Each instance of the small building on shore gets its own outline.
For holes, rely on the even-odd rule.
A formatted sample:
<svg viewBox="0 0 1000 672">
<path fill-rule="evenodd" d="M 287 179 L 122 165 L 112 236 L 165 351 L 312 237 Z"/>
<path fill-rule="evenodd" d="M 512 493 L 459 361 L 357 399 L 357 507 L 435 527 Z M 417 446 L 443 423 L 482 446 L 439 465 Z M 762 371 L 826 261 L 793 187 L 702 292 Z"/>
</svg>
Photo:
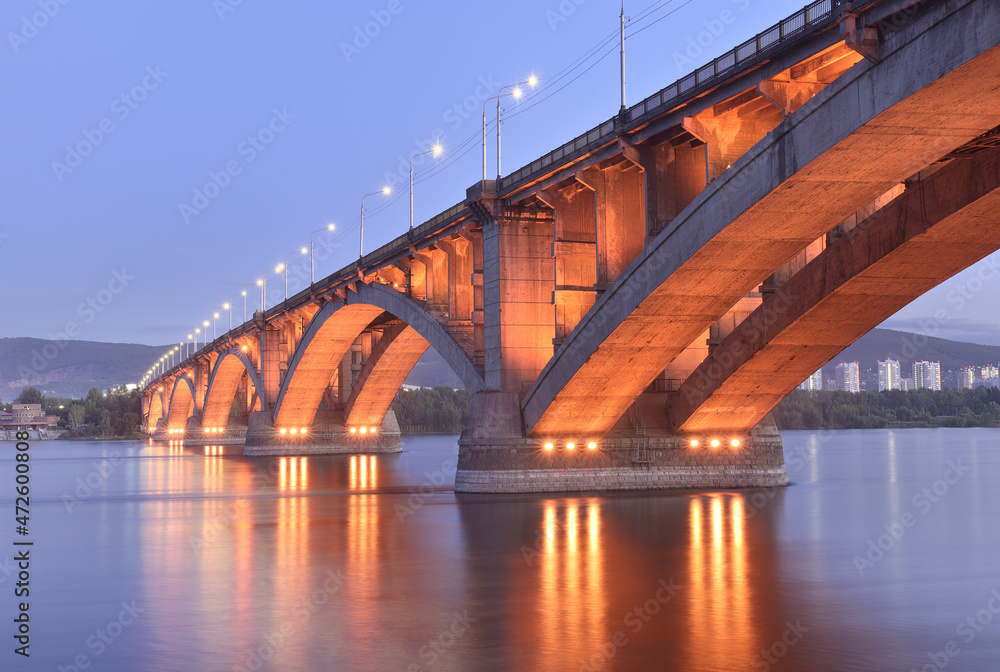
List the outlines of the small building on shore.
<svg viewBox="0 0 1000 672">
<path fill-rule="evenodd" d="M 56 426 L 59 420 L 58 416 L 46 415 L 40 404 L 13 404 L 11 413 L 0 412 L 0 429 L 26 430 L 31 429 L 45 429 Z"/>
</svg>

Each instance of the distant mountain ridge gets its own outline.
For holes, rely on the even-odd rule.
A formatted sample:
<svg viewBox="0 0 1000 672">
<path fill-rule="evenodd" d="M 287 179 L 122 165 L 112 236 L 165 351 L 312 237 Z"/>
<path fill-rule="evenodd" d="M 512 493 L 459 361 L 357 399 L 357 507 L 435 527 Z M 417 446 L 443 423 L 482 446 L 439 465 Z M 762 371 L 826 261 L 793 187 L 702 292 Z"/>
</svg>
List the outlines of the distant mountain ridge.
<svg viewBox="0 0 1000 672">
<path fill-rule="evenodd" d="M 138 381 L 148 368 L 169 347 L 84 341 L 54 341 L 31 338 L 0 338 L 0 399 L 9 402 L 26 386 L 36 386 L 48 396 L 83 397 L 92 386 L 101 389 Z M 868 371 L 868 380 L 877 369 L 877 361 L 890 357 L 900 360 L 903 377 L 910 376 L 913 360 L 941 361 L 942 372 L 959 370 L 967 366 L 1000 362 L 1000 347 L 960 342 L 886 329 L 874 329 L 848 348 L 823 368 L 825 378 L 832 378 L 837 362 L 858 361 L 862 372 Z M 444 385 L 461 389 L 462 382 L 437 352 L 430 348 L 406 378 L 408 384 L 429 387 Z M 945 378 L 945 384 L 955 385 L 956 381 Z"/>
</svg>

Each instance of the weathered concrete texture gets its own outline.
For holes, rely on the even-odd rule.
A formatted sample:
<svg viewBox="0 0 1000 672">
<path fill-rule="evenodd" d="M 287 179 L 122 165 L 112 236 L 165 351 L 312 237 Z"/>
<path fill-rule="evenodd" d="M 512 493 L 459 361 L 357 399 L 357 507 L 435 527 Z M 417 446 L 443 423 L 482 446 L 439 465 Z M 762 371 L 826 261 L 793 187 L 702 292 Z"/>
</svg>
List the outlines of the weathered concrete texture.
<svg viewBox="0 0 1000 672">
<path fill-rule="evenodd" d="M 875 326 L 942 281 L 1000 248 L 1000 150 L 990 149 L 955 160 L 910 188 L 835 242 L 771 296 L 714 351 L 676 393 L 667 407 L 673 426 L 683 431 L 701 431 L 711 428 L 739 429 L 754 425 L 805 378 Z"/>
<path fill-rule="evenodd" d="M 189 417 L 192 417 L 195 411 L 195 392 L 193 382 L 185 375 L 176 379 L 171 393 L 167 418 L 167 424 L 170 429 L 183 429 L 186 425 Z"/>
<path fill-rule="evenodd" d="M 379 425 L 385 416 L 395 396 L 413 367 L 429 347 L 429 343 L 411 327 L 401 324 L 386 331 L 376 344 L 362 368 L 346 402 L 346 425 L 350 427 Z"/>
<path fill-rule="evenodd" d="M 189 418 L 184 434 L 180 436 L 175 435 L 169 438 L 184 440 L 185 445 L 199 446 L 210 445 L 233 446 L 244 446 L 248 427 L 234 424 L 226 428 L 221 432 L 205 432 L 205 428 L 210 426 L 201 424 L 194 418 Z"/>
<path fill-rule="evenodd" d="M 573 452 L 566 449 L 564 440 L 553 440 L 553 451 L 544 450 L 545 439 L 523 439 L 516 395 L 511 393 L 482 392 L 473 396 L 460 439 L 455 491 L 488 493 L 592 491 L 684 488 L 733 488 L 787 486 L 780 436 L 769 419 L 740 438 L 741 446 L 734 450 L 728 445 L 733 436 L 719 436 L 721 448 L 708 448 L 710 437 L 704 437 L 700 448 L 692 449 L 688 438 L 662 434 L 639 438 L 617 438 L 598 441 L 599 449 L 592 451 L 586 447 L 588 437 L 578 437 Z"/>
<path fill-rule="evenodd" d="M 248 374 L 255 389 L 260 390 L 261 386 L 253 366 L 248 357 L 240 349 L 222 353 L 213 368 L 206 392 L 202 424 L 206 427 L 226 427 L 234 399 L 244 373 Z"/>
<path fill-rule="evenodd" d="M 880 63 L 859 62 L 780 124 L 703 191 L 622 273 L 557 351 L 528 392 L 522 405 L 526 426 L 535 437 L 564 432 L 602 434 L 622 416 L 630 404 L 680 352 L 771 273 L 850 214 L 952 150 L 1000 124 L 1000 95 L 995 74 L 1000 68 L 1000 5 L 992 2 L 953 2 L 935 4 L 885 40 Z"/>
<path fill-rule="evenodd" d="M 251 417 L 243 455 L 252 456 L 289 456 L 312 455 L 396 453 L 401 452 L 401 438 L 394 412 L 388 411 L 376 435 L 351 434 L 345 426 L 328 423 L 311 428 L 305 436 L 300 435 L 280 434 L 263 413 L 255 412 Z"/>
<path fill-rule="evenodd" d="M 784 464 L 781 438 L 771 423 L 754 430 L 737 449 L 729 448 L 727 439 L 718 449 L 707 447 L 691 448 L 686 438 L 664 436 L 626 439 L 612 439 L 600 442 L 598 450 L 592 451 L 580 444 L 570 453 L 561 442 L 551 451 L 544 450 L 542 441 L 527 439 L 472 440 L 464 435 L 459 442 L 459 458 L 455 486 L 456 492 L 502 493 L 598 491 L 665 489 L 748 488 L 785 486 L 788 482 Z"/>
</svg>

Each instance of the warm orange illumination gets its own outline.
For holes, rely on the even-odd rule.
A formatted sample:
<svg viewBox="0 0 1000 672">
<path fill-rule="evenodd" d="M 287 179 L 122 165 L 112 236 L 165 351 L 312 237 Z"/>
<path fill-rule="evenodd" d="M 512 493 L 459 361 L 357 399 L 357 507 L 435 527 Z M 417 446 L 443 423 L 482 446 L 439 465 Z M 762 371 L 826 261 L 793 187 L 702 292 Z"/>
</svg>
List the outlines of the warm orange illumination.
<svg viewBox="0 0 1000 672">
<path fill-rule="evenodd" d="M 367 432 L 367 428 L 365 427 L 361 427 L 360 429 L 360 433 L 362 434 L 366 434 Z"/>
<path fill-rule="evenodd" d="M 718 448 L 720 444 L 719 440 L 717 439 L 712 439 L 710 443 L 711 447 L 714 448 Z"/>
<path fill-rule="evenodd" d="M 544 449 L 547 451 L 552 451 L 554 447 L 553 443 L 549 442 L 548 442 L 544 444 Z"/>
<path fill-rule="evenodd" d="M 303 428 L 300 430 L 300 434 L 305 435 L 307 432 L 307 428 Z"/>
<path fill-rule="evenodd" d="M 737 439 L 733 439 L 730 443 L 731 447 L 734 448 L 739 448 L 740 446 L 740 441 Z"/>
<path fill-rule="evenodd" d="M 700 443 L 697 439 L 692 439 L 690 442 L 690 447 L 695 448 L 699 447 Z"/>
<path fill-rule="evenodd" d="M 290 432 L 292 435 L 296 435 L 297 434 L 297 430 L 296 428 L 292 428 L 291 427 Z"/>
<path fill-rule="evenodd" d="M 376 429 L 375 427 L 371 427 L 369 430 L 370 435 L 371 434 L 375 434 L 376 433 Z"/>
<path fill-rule="evenodd" d="M 571 451 L 575 450 L 575 443 L 571 442 L 567 442 L 566 445 L 566 450 Z"/>
<path fill-rule="evenodd" d="M 248 350 L 248 347 L 245 345 L 242 346 L 242 351 L 245 352 L 249 351 Z"/>
<path fill-rule="evenodd" d="M 596 450 L 597 446 L 597 442 L 589 442 L 586 447 L 590 450 Z"/>
<path fill-rule="evenodd" d="M 355 427 L 351 427 L 350 430 L 351 433 L 357 433 L 357 428 Z"/>
<path fill-rule="evenodd" d="M 284 428 L 280 429 L 280 434 L 284 435 L 288 431 Z"/>
</svg>

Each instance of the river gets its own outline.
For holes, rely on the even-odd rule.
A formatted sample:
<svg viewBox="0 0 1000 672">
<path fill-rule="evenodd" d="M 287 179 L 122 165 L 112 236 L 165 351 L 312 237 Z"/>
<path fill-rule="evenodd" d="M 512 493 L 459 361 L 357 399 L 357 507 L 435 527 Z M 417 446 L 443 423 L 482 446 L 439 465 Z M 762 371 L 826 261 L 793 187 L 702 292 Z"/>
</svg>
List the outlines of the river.
<svg viewBox="0 0 1000 672">
<path fill-rule="evenodd" d="M 30 659 L 15 655 L 11 634 L 5 634 L 0 670 L 292 670 L 296 671 L 541 670 L 984 670 L 1000 670 L 1000 429 L 918 429 L 784 433 L 790 487 L 768 491 L 656 492 L 519 496 L 457 495 L 451 489 L 457 450 L 454 436 L 407 437 L 402 455 L 246 459 L 238 449 L 126 442 L 49 441 L 31 443 Z M 0 478 L 0 612 L 8 633 L 20 599 L 14 597 L 14 444 L 4 443 Z"/>
</svg>

